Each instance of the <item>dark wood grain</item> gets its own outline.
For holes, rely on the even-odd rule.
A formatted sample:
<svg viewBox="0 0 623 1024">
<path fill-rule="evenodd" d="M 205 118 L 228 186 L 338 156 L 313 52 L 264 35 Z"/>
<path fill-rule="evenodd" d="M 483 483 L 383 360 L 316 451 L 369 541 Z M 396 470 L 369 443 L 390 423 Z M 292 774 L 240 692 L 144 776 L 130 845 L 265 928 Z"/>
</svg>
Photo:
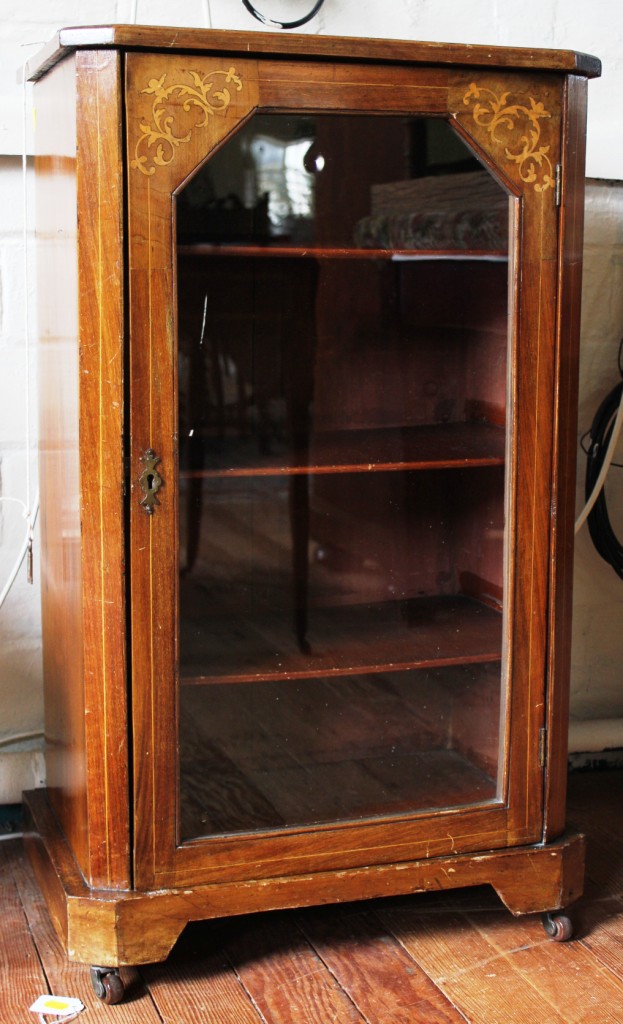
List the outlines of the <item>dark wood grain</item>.
<svg viewBox="0 0 623 1024">
<path fill-rule="evenodd" d="M 129 883 L 129 819 L 126 800 L 128 782 L 125 662 L 123 469 L 123 273 L 120 188 L 119 65 L 116 54 L 88 52 L 63 65 L 42 83 L 42 103 L 56 106 L 59 124 L 41 119 L 38 131 L 39 164 L 38 215 L 42 354 L 41 457 L 43 488 L 44 571 L 43 605 L 49 784 L 55 806 L 85 875 L 96 885 L 125 886 Z M 94 196 L 113 204 L 114 216 L 95 203 L 96 214 L 82 219 L 78 244 L 76 212 Z"/>
<path fill-rule="evenodd" d="M 96 1013 L 104 1008 L 93 992 L 88 970 L 83 965 L 69 962 L 65 949 L 54 928 L 29 864 L 21 859 L 12 864 L 12 870 L 21 903 L 21 908 L 31 933 L 37 936 L 36 955 L 41 964 L 51 992 L 58 995 L 68 995 L 80 999 L 87 1010 Z M 127 1004 L 115 1009 L 115 1017 L 123 1024 L 134 1024 L 138 1016 L 146 1024 L 159 1024 L 161 1018 L 154 1008 L 151 997 L 146 991 L 135 968 L 124 968 L 122 974 L 129 998 Z"/>
<path fill-rule="evenodd" d="M 508 256 L 504 251 L 492 250 L 446 249 L 415 250 L 323 247 L 316 245 L 302 246 L 271 243 L 266 245 L 257 245 L 215 244 L 198 242 L 178 245 L 177 250 L 178 256 L 189 257 L 223 256 L 229 258 L 241 257 L 258 259 L 285 258 L 324 260 L 378 260 L 402 262 L 433 261 L 439 260 L 480 261 L 494 261 L 507 262 Z"/>
<path fill-rule="evenodd" d="M 318 954 L 301 935 L 299 942 L 291 943 L 285 921 L 275 915 L 270 921 L 250 921 L 246 930 L 238 933 L 226 946 L 227 953 L 244 985 L 263 1017 L 278 1024 L 288 1024 L 294 1019 L 304 1019 L 314 1024 L 324 1024 L 329 1020 L 345 1024 L 363 1024 L 366 1018 L 360 1013 L 347 994 L 326 968 Z"/>
<path fill-rule="evenodd" d="M 201 591 L 191 591 L 190 601 L 198 618 L 204 621 L 200 639 L 187 654 L 182 684 L 231 683 L 287 678 L 300 679 L 380 672 L 397 672 L 415 668 L 439 667 L 498 661 L 501 655 L 501 616 L 491 608 L 460 596 L 421 598 L 405 603 L 388 602 L 384 605 L 317 607 L 310 611 L 309 653 L 301 653 L 289 623 L 280 617 L 258 614 L 247 620 L 239 614 L 215 616 L 212 629 L 202 613 Z M 196 675 L 196 666 L 206 665 L 201 675 Z M 236 646 L 236 655 L 233 659 L 233 642 Z"/>
<path fill-rule="evenodd" d="M 48 743 L 46 762 L 48 784 L 51 797 L 81 866 L 89 873 L 88 818 L 83 680 L 84 666 L 79 503 L 66 501 L 80 476 L 79 425 L 77 246 L 76 129 L 75 116 L 76 92 L 75 61 L 72 57 L 41 82 L 41 104 L 56 112 L 54 117 L 39 119 L 36 140 L 37 205 L 36 222 L 40 242 L 37 254 L 37 300 L 40 331 L 39 362 L 41 371 L 39 401 L 39 465 L 41 492 L 42 578 L 42 625 L 46 735 Z M 64 653 L 72 647 L 76 656 L 68 661 Z M 70 268 L 59 281 L 59 273 L 65 264 Z"/>
<path fill-rule="evenodd" d="M 307 452 L 300 455 L 292 452 L 289 463 L 283 458 L 253 455 L 246 465 L 227 465 L 227 452 L 220 451 L 216 458 L 225 465 L 210 465 L 205 470 L 182 471 L 180 479 L 206 479 L 218 477 L 292 475 L 335 473 L 404 471 L 422 469 L 447 469 L 471 466 L 502 466 L 505 460 L 504 431 L 486 424 L 467 422 L 406 429 L 368 430 L 313 435 Z M 241 459 L 236 445 L 232 445 L 232 455 L 237 462 Z"/>
<path fill-rule="evenodd" d="M 118 54 L 93 51 L 78 53 L 77 150 L 78 209 L 93 209 L 91 216 L 81 218 L 79 230 L 78 271 L 80 334 L 80 456 L 84 647 L 84 706 L 86 771 L 89 817 L 89 866 L 85 873 L 95 887 L 126 888 L 130 883 L 130 822 L 126 802 L 129 783 L 126 654 L 124 472 L 124 281 L 121 126 L 121 68 Z"/>
<path fill-rule="evenodd" d="M 432 64 L 463 64 L 477 66 L 514 66 L 529 69 L 543 68 L 593 76 L 600 74 L 601 66 L 598 59 L 590 55 L 550 49 L 508 48 L 459 44 L 428 43 L 394 40 L 377 40 L 288 34 L 286 38 L 276 34 L 151 27 L 128 25 L 117 25 L 88 28 L 68 28 L 61 30 L 42 53 L 31 60 L 27 67 L 27 77 L 34 79 L 45 73 L 54 63 L 76 47 L 95 46 L 127 46 L 134 49 L 192 50 L 244 54 L 316 56 L 333 59 L 339 57 L 357 60 L 383 61 Z"/>
<path fill-rule="evenodd" d="M 553 411 L 557 386 L 555 361 L 556 339 L 556 259 L 558 239 L 558 219 L 552 175 L 526 182 L 521 165 L 472 111 L 459 114 L 461 129 L 472 135 L 483 151 L 523 194 L 521 217 L 521 287 L 517 278 L 512 288 L 511 316 L 519 318 L 514 343 L 511 386 L 514 397 L 521 393 L 513 426 L 511 483 L 511 548 L 513 552 L 510 589 L 510 611 L 514 625 L 510 656 L 513 676 L 512 715 L 527 716 L 531 724 L 522 738 L 515 737 L 514 757 L 526 784 L 520 796 L 517 790 L 511 816 L 517 827 L 524 827 L 533 820 L 536 838 L 541 829 L 532 814 L 543 801 L 542 775 L 534 745 L 539 730 L 544 724 L 546 666 L 545 654 L 558 640 L 547 614 L 547 597 L 555 567 L 550 560 L 550 547 Z M 541 141 L 551 141 L 548 167 L 552 172 L 561 155 L 562 96 L 546 76 L 534 75 L 529 87 L 533 94 L 540 93 L 548 114 Z M 500 82 L 496 75 L 484 72 L 475 81 L 488 97 L 499 94 Z M 525 86 L 520 77 L 507 76 L 504 88 L 519 98 Z M 459 74 L 452 87 L 469 101 L 466 79 Z M 531 651 L 527 658 L 521 656 L 520 651 Z"/>
<path fill-rule="evenodd" d="M 182 812 L 181 835 L 185 838 L 222 831 L 247 831 L 388 814 L 403 814 L 434 807 L 466 805 L 496 799 L 499 720 L 493 709 L 499 702 L 499 670 L 482 665 L 456 670 L 313 680 L 303 686 L 285 682 L 246 685 L 239 697 L 230 685 L 206 690 L 196 687 L 181 690 L 180 752 Z"/>
<path fill-rule="evenodd" d="M 462 1015 L 422 969 L 417 961 L 395 937 L 384 934 L 373 914 L 351 910 L 346 913 L 341 909 L 319 913 L 309 912 L 302 922 L 302 929 L 308 940 L 367 1021 L 385 1021 L 394 1024 L 410 1024 L 420 1018 L 430 1024 L 460 1024 L 463 1020 Z"/>
<path fill-rule="evenodd" d="M 205 925 L 201 935 L 191 929 L 180 940 L 167 964 L 143 967 L 140 972 L 162 1019 L 166 1021 L 180 1020 L 185 1024 L 229 1024 L 233 1019 L 238 1024 L 263 1024 L 262 1019 L 241 979 L 232 967 L 222 947 L 222 936 L 218 929 L 207 930 Z"/>
<path fill-rule="evenodd" d="M 390 84 L 383 74 L 383 69 L 371 63 L 365 65 L 333 63 L 330 77 L 325 74 L 322 64 L 299 62 L 273 62 L 267 60 L 258 65 L 262 102 L 270 109 L 281 107 L 283 94 L 287 92 L 289 103 L 296 107 L 307 105 L 313 92 L 313 105 L 316 109 L 333 111 L 361 109 L 362 104 L 376 111 L 393 112 L 400 110 L 410 114 L 421 112 L 443 114 L 446 108 L 447 72 L 440 68 L 423 70 L 413 65 L 408 68 L 395 67 Z"/>
<path fill-rule="evenodd" d="M 3 946 L 6 968 L 0 988 L 0 1005 L 6 1020 L 26 1019 L 31 992 L 53 991 L 82 998 L 91 1013 L 103 1019 L 111 1014 L 135 1024 L 154 1024 L 159 1020 L 229 1024 L 233 1016 L 244 1024 L 260 1024 L 262 1017 L 234 964 L 247 974 L 266 1007 L 280 1004 L 280 993 L 272 991 L 286 965 L 315 968 L 313 983 L 309 981 L 312 1016 L 323 999 L 318 992 L 326 985 L 333 994 L 337 985 L 368 1024 L 408 1024 L 421 1018 L 434 1024 L 503 1021 L 524 1022 L 534 1018 L 568 1023 L 580 1020 L 615 1022 L 622 1014 L 623 973 L 621 957 L 623 837 L 616 812 L 623 791 L 623 773 L 615 771 L 572 773 L 569 786 L 570 806 L 578 825 L 590 832 L 588 872 L 610 868 L 610 887 L 605 876 L 572 910 L 577 939 L 569 945 L 557 946 L 547 939 L 536 916 L 519 922 L 511 918 L 491 889 L 484 887 L 418 894 L 360 903 L 195 923 L 186 929 L 165 964 L 143 966 L 136 972 L 122 971 L 129 984 L 127 1007 L 107 1008 L 96 1002 L 90 990 L 87 966 L 66 963 L 64 951 L 52 933 L 44 903 L 17 841 L 0 845 L 0 869 L 6 936 Z M 287 983 L 304 992 L 304 983 L 291 972 Z M 296 1003 L 300 1019 L 307 1019 L 307 1002 Z M 270 970 L 271 955 L 278 957 L 278 969 Z"/>
<path fill-rule="evenodd" d="M 567 754 L 567 731 L 563 723 L 568 716 L 571 639 L 576 468 L 577 456 L 577 423 L 584 202 L 577 184 L 583 179 L 585 163 L 585 133 L 578 129 L 578 121 L 584 123 L 587 98 L 586 81 L 572 79 L 567 82 L 563 115 L 563 173 L 561 201 L 565 215 L 562 219 L 559 264 L 559 295 L 556 354 L 555 433 L 553 454 L 556 464 L 552 501 L 553 520 L 556 524 L 551 540 L 551 558 L 554 571 L 550 595 L 550 615 L 560 641 L 549 648 L 550 662 L 548 669 L 551 682 L 548 722 L 548 765 L 545 816 L 545 834 L 547 838 L 560 834 L 564 826 Z M 553 712 L 554 707 L 560 708 L 560 714 Z"/>
<path fill-rule="evenodd" d="M 49 993 L 48 981 L 41 967 L 31 932 L 25 917 L 12 872 L 20 862 L 22 851 L 19 841 L 0 843 L 0 947 L 2 951 L 2 983 L 0 987 L 0 1014 L 3 1019 L 9 1021 L 18 1019 L 17 1014 L 23 1012 L 25 1018 L 27 1010 L 37 997 Z"/>
<path fill-rule="evenodd" d="M 257 102 L 256 71 L 252 63 L 238 62 L 237 70 L 244 84 L 222 115 L 212 117 L 202 129 L 191 134 L 177 161 L 158 167 L 159 174 L 145 175 L 136 167 L 129 168 L 128 183 L 129 262 L 131 300 L 129 346 L 131 464 L 134 468 L 130 510 L 132 651 L 134 684 L 133 718 L 135 819 L 136 823 L 135 882 L 141 888 L 152 884 L 161 860 L 163 843 L 170 847 L 176 828 L 176 794 L 174 785 L 162 786 L 162 779 L 176 777 L 175 631 L 177 544 L 177 505 L 174 478 L 177 443 L 176 409 L 172 397 L 176 379 L 173 304 L 171 193 L 192 169 L 253 109 Z M 128 117 L 126 126 L 128 151 L 134 154 L 143 133 L 140 126 L 151 117 L 151 100 L 143 91 L 167 69 L 176 77 L 183 77 L 186 62 L 172 67 L 168 58 L 158 54 L 133 55 L 127 62 Z M 141 457 L 149 447 L 159 455 L 164 486 L 158 515 L 150 518 L 140 505 L 141 493 L 137 482 L 141 469 Z M 223 73 L 223 63 L 203 59 L 192 64 L 195 71 Z M 178 96 L 176 114 L 183 120 L 189 116 Z M 166 834 L 166 839 L 154 836 L 152 829 Z"/>
<path fill-rule="evenodd" d="M 27 794 L 27 806 L 39 838 L 29 837 L 39 884 L 54 913 L 53 924 L 73 961 L 110 965 L 143 964 L 165 959 L 187 922 L 271 910 L 468 886 L 492 884 L 505 904 L 516 915 L 563 908 L 580 896 L 583 876 L 584 839 L 573 833 L 547 846 L 507 848 L 503 831 L 489 833 L 490 851 L 467 857 L 473 837 L 482 837 L 483 812 L 461 811 L 456 833 L 419 846 L 408 818 L 395 830 L 389 821 L 352 830 L 361 842 L 356 857 L 340 857 L 339 833 L 334 863 L 342 867 L 305 873 L 306 864 L 297 853 L 297 842 L 291 843 L 297 870 L 292 872 L 292 859 L 281 864 L 274 860 L 262 878 L 262 843 L 247 835 L 229 842 L 221 840 L 197 843 L 201 855 L 196 865 L 203 867 L 206 845 L 210 846 L 215 863 L 212 877 L 218 880 L 218 861 L 224 858 L 227 868 L 224 879 L 213 884 L 197 884 L 189 880 L 199 875 L 190 858 L 189 875 L 181 888 L 164 888 L 150 892 L 118 892 L 90 890 L 76 874 L 69 850 L 44 796 L 35 791 Z M 391 852 L 401 847 L 408 860 L 383 862 L 382 843 L 391 840 L 391 832 L 398 831 Z M 232 852 L 243 857 L 238 866 L 238 878 L 232 878 Z M 374 865 L 370 865 L 370 852 L 374 849 Z M 330 865 L 324 842 L 325 865 Z"/>
<path fill-rule="evenodd" d="M 536 1018 L 557 1024 L 568 1024 L 579 1019 L 591 1024 L 617 1021 L 623 1009 L 623 992 L 619 981 L 605 972 L 580 942 L 569 945 L 549 944 L 544 938 L 539 919 L 519 920 L 512 936 L 505 928 L 502 913 L 483 911 L 472 915 L 451 914 L 446 918 L 444 931 L 439 930 L 435 919 L 423 914 L 419 921 L 399 911 L 380 911 L 383 922 L 425 969 L 449 1000 L 474 1024 L 487 1024 L 494 1019 L 514 1024 L 524 1024 Z M 561 982 L 560 969 L 572 971 L 575 979 L 570 991 L 567 982 Z"/>
<path fill-rule="evenodd" d="M 134 964 L 164 958 L 188 920 L 465 885 L 492 884 L 514 914 L 558 908 L 579 896 L 584 844 L 575 833 L 542 846 L 563 829 L 568 672 L 572 433 L 576 370 L 586 75 L 598 73 L 594 60 L 566 52 L 179 30 L 120 27 L 67 30 L 31 71 L 42 76 L 44 240 L 66 231 L 71 296 L 65 320 L 58 274 L 43 276 L 43 443 L 44 622 L 51 795 L 29 798 L 36 820 L 26 840 L 59 937 L 75 959 Z M 258 110 L 315 117 L 329 159 L 317 195 L 318 260 L 304 249 L 176 252 L 176 198 L 212 155 L 222 152 Z M 443 118 L 495 180 L 511 224 L 508 259 L 389 259 L 374 252 L 353 257 L 353 226 L 371 211 L 371 187 L 409 179 L 416 116 Z M 268 987 L 239 937 L 230 956 L 253 1004 L 273 1020 L 291 1019 L 291 1007 L 311 1006 L 311 1019 L 362 1020 L 377 1007 L 369 990 L 358 1007 L 337 983 L 317 984 L 318 955 L 308 944 L 282 951 L 282 923 L 272 923 Z M 233 458 L 190 460 L 179 409 L 192 393 L 201 444 L 241 442 Z M 148 449 L 154 449 L 162 482 L 154 515 L 146 514 L 140 477 Z M 206 391 L 218 391 L 218 362 L 238 368 L 236 384 L 204 410 Z M 216 1015 L 229 996 L 253 1019 L 238 984 L 226 973 Z M 358 154 L 374 119 L 380 126 L 365 176 Z M 486 961 L 495 945 L 466 931 L 476 956 Z M 451 995 L 480 1014 L 479 998 L 464 997 L 460 971 Z M 257 428 L 272 402 L 277 443 Z M 202 350 L 201 316 L 205 309 L 214 339 Z M 556 207 L 556 166 L 562 165 L 563 206 Z M 429 948 L 430 971 L 441 961 L 436 938 Z M 531 1008 L 555 1002 L 551 987 Z M 190 359 L 188 394 L 179 370 Z M 309 779 L 322 798 L 306 800 Z M 260 453 L 249 457 L 246 431 Z"/>
</svg>

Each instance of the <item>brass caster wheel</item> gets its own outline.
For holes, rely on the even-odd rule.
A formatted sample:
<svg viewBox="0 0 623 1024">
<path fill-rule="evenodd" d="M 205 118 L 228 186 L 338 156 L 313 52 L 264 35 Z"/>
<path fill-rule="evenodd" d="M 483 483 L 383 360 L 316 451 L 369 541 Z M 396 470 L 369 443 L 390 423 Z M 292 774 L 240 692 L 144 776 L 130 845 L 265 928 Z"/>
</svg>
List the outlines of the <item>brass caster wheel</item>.
<svg viewBox="0 0 623 1024">
<path fill-rule="evenodd" d="M 555 941 L 560 942 L 565 942 L 570 940 L 573 935 L 573 925 L 571 920 L 567 915 L 557 912 L 549 912 L 542 915 L 542 921 L 545 932 L 549 936 Z"/>
<path fill-rule="evenodd" d="M 90 972 L 91 981 L 94 992 L 97 998 L 108 1005 L 113 1005 L 122 1002 L 125 992 L 124 984 L 116 968 L 109 968 L 93 966 Z"/>
</svg>

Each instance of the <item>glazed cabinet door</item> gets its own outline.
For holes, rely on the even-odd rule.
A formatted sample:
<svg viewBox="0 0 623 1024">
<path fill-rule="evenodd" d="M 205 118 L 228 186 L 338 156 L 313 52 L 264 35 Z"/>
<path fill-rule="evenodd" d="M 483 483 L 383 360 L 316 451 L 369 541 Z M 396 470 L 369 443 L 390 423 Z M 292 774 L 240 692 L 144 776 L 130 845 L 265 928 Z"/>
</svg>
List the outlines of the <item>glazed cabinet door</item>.
<svg viewBox="0 0 623 1024">
<path fill-rule="evenodd" d="M 554 184 L 560 155 L 562 78 L 446 69 L 129 53 L 126 76 L 132 489 L 130 494 L 132 647 L 136 886 L 143 889 L 318 873 L 540 841 L 543 830 L 543 730 L 545 723 L 556 358 L 558 223 Z"/>
</svg>

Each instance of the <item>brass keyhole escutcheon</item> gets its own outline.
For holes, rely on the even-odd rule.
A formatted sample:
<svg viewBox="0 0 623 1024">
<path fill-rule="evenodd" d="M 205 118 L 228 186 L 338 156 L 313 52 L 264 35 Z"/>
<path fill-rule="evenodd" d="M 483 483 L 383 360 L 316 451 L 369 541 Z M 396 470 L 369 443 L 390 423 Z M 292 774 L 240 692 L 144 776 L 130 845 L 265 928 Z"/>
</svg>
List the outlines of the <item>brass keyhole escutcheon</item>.
<svg viewBox="0 0 623 1024">
<path fill-rule="evenodd" d="M 153 449 L 149 448 L 140 456 L 140 461 L 145 465 L 138 481 L 144 494 L 139 504 L 145 511 L 149 515 L 154 515 L 155 507 L 161 504 L 157 496 L 157 492 L 164 483 L 156 468 L 161 460 Z"/>
</svg>

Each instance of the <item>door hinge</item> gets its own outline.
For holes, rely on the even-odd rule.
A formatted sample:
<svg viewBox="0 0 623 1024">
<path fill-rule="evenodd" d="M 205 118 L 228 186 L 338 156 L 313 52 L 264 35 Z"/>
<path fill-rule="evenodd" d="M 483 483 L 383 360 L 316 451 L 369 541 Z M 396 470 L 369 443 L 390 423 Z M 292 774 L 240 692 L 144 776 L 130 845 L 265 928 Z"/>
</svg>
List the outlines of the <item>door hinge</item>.
<svg viewBox="0 0 623 1024">
<path fill-rule="evenodd" d="M 556 207 L 560 207 L 562 198 L 562 167 L 560 163 L 555 166 L 555 203 Z"/>
<path fill-rule="evenodd" d="M 545 768 L 547 757 L 547 729 L 542 727 L 539 731 L 539 768 Z"/>
</svg>

